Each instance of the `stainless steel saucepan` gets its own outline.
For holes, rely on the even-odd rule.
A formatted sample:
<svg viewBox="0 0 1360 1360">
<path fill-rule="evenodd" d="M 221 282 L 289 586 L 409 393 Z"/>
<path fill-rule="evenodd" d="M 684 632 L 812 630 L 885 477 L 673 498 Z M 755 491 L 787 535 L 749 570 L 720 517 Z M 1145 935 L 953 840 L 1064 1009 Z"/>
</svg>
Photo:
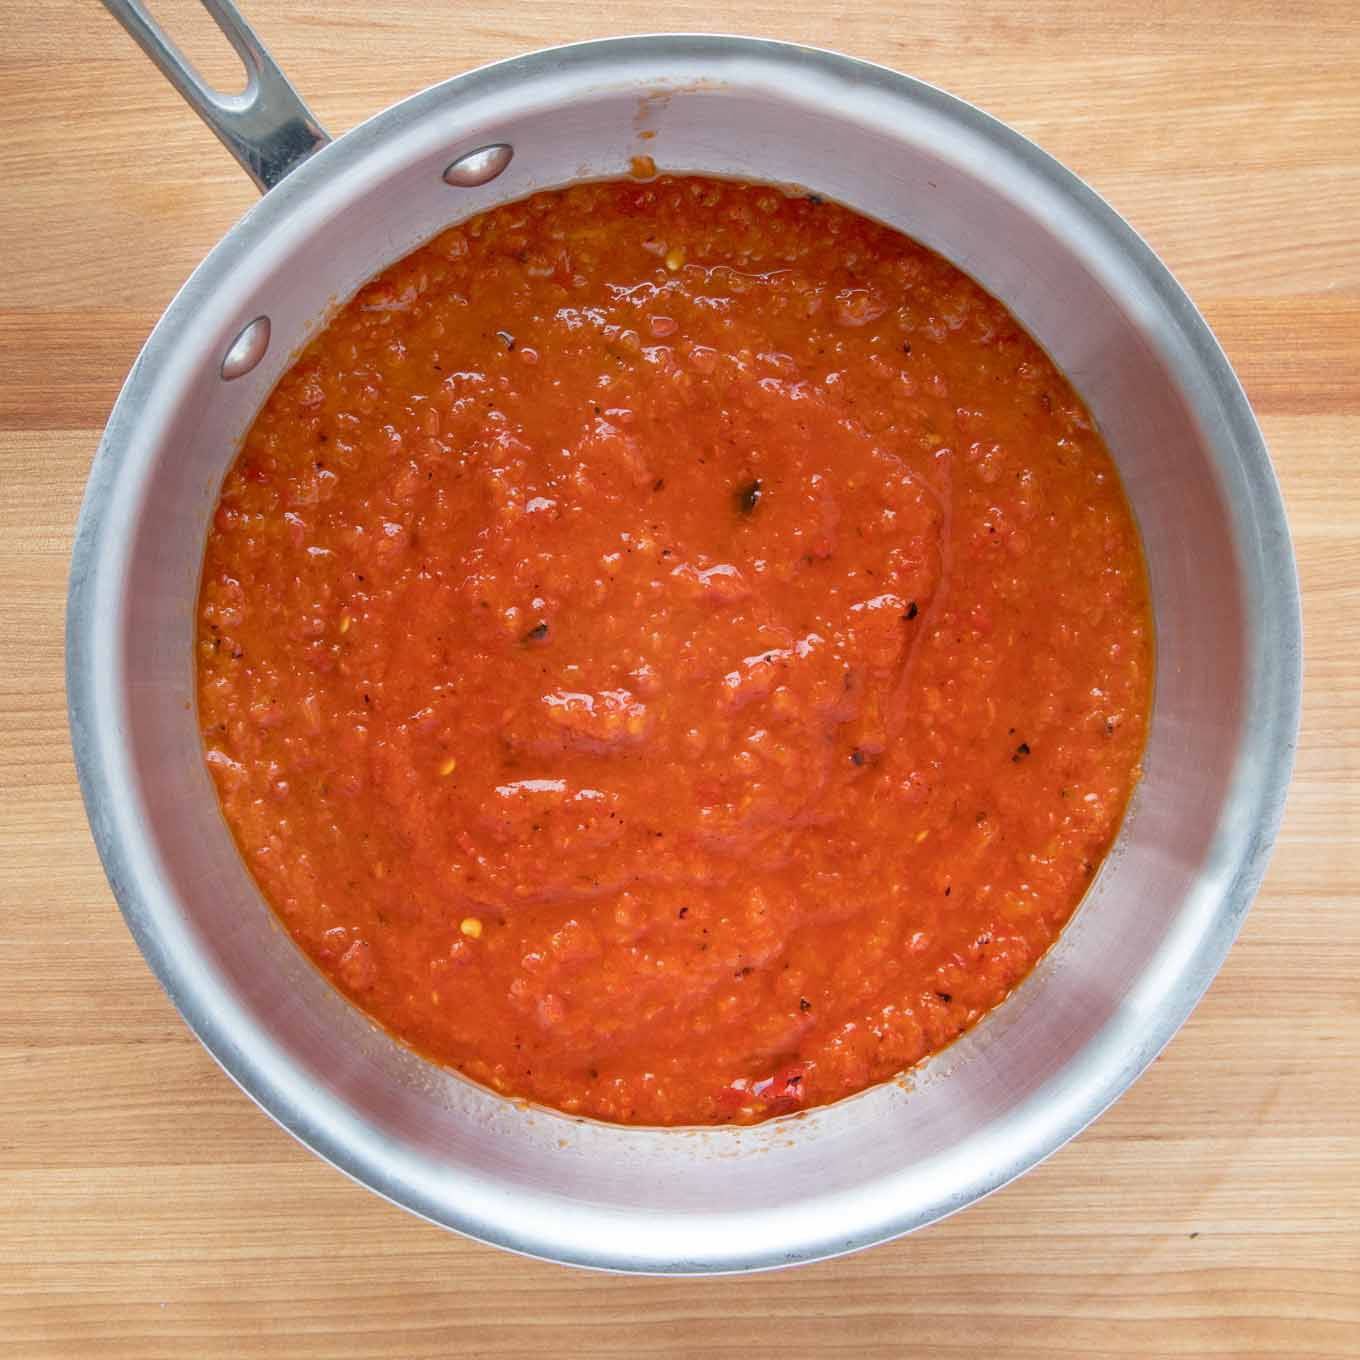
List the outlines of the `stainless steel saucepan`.
<svg viewBox="0 0 1360 1360">
<path fill-rule="evenodd" d="M 331 142 L 227 0 L 204 0 L 250 73 L 245 94 L 227 98 L 207 90 L 136 0 L 105 2 L 267 192 L 194 272 L 151 335 L 115 406 L 89 478 L 73 557 L 67 625 L 67 675 L 73 743 L 89 818 L 111 884 L 140 947 L 189 1025 L 231 1076 L 275 1119 L 321 1156 L 404 1208 L 481 1240 L 560 1262 L 648 1273 L 721 1273 L 803 1262 L 884 1241 L 968 1205 L 1045 1158 L 1120 1095 L 1181 1025 L 1223 961 L 1258 885 L 1283 806 L 1300 703 L 1300 615 L 1291 543 L 1267 452 L 1237 380 L 1196 309 L 1137 234 L 1085 185 L 1026 140 L 967 104 L 900 74 L 824 51 L 735 37 L 667 35 L 599 41 L 538 52 L 474 71 L 417 94 Z M 194 711 L 193 615 L 207 523 L 238 441 L 298 347 L 359 284 L 452 222 L 546 186 L 619 174 L 643 151 L 667 168 L 808 186 L 922 240 L 997 294 L 1047 349 L 1094 412 L 1120 466 L 1147 549 L 1157 632 L 1156 697 L 1142 783 L 1117 845 L 1062 939 L 1015 994 L 970 1034 L 909 1078 L 800 1117 L 753 1128 L 671 1131 L 604 1126 L 513 1103 L 414 1057 L 336 993 L 277 926 L 237 854 L 204 769 Z"/>
</svg>

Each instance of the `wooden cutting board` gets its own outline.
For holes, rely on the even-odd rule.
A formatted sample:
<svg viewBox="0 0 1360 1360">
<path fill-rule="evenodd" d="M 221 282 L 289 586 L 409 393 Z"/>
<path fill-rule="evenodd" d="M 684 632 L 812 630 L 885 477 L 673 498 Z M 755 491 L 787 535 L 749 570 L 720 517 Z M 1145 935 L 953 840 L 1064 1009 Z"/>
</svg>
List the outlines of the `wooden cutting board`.
<svg viewBox="0 0 1360 1360">
<path fill-rule="evenodd" d="M 1285 825 L 1264 890 L 1218 982 L 1166 1054 L 1113 1111 L 1032 1175 L 945 1224 L 850 1259 L 757 1278 L 691 1282 L 598 1277 L 519 1259 L 435 1230 L 361 1190 L 292 1142 L 234 1088 L 185 1030 L 137 953 L 109 895 L 86 829 L 68 750 L 62 691 L 62 616 L 71 530 L 100 427 L 146 332 L 192 267 L 254 198 L 249 183 L 109 17 L 87 0 L 9 6 L 0 58 L 0 964 L 0 1357 L 689 1356 L 764 1353 L 851 1357 L 1360 1357 L 1360 283 L 1360 7 L 1351 0 L 1141 0 L 1137 3 L 868 0 L 858 5 L 684 0 L 662 11 L 636 0 L 599 8 L 557 0 L 534 4 L 248 0 L 249 17 L 326 125 L 337 133 L 401 96 L 474 65 L 558 41 L 660 29 L 740 31 L 829 46 L 906 70 L 975 102 L 1037 140 L 1101 191 L 1158 249 L 1219 334 L 1261 416 L 1290 509 L 1304 588 L 1308 663 L 1302 746 Z M 233 62 L 192 0 L 155 0 L 210 76 L 225 81 Z"/>
</svg>

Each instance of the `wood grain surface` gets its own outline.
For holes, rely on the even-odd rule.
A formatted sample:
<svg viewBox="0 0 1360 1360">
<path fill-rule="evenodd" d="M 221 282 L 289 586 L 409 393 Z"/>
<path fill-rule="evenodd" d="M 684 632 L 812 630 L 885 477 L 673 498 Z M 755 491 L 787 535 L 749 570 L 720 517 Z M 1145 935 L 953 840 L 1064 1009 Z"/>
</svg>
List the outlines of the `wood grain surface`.
<svg viewBox="0 0 1360 1360">
<path fill-rule="evenodd" d="M 762 1277 L 689 1282 L 601 1277 L 518 1259 L 423 1225 L 350 1183 L 287 1138 L 224 1077 L 179 1021 L 123 928 L 89 839 L 69 756 L 62 684 L 62 618 L 72 526 L 100 428 L 142 340 L 186 274 L 255 197 L 245 177 L 94 0 L 7 6 L 0 73 L 0 961 L 0 1357 L 712 1356 L 783 1347 L 794 1356 L 1360 1357 L 1360 226 L 1360 7 L 1351 0 L 1026 0 L 821 0 L 679 0 L 663 10 L 632 0 L 609 5 L 247 0 L 248 15 L 327 127 L 338 132 L 399 97 L 474 65 L 561 40 L 662 29 L 741 31 L 836 47 L 942 85 L 1016 126 L 1081 174 L 1143 233 L 1196 299 L 1223 342 L 1263 422 L 1290 509 L 1305 595 L 1307 686 L 1302 743 L 1285 825 L 1263 892 L 1227 965 L 1194 1017 L 1142 1081 L 1086 1133 L 1025 1179 L 947 1223 L 849 1259 Z M 156 2 L 212 77 L 230 81 L 232 60 L 191 0 Z"/>
</svg>

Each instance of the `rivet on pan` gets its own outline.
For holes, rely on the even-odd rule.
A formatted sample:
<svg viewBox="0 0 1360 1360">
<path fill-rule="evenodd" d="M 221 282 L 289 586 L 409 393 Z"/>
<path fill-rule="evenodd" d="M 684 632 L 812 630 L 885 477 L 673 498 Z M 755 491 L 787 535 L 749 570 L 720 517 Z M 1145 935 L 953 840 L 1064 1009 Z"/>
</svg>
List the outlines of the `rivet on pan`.
<svg viewBox="0 0 1360 1360">
<path fill-rule="evenodd" d="M 240 332 L 227 350 L 221 365 L 220 373 L 223 380 L 230 381 L 245 375 L 256 367 L 267 351 L 270 342 L 271 326 L 269 318 L 262 315 L 249 322 Z"/>
<path fill-rule="evenodd" d="M 454 160 L 443 172 L 444 181 L 454 187 L 476 187 L 490 182 L 502 173 L 510 163 L 514 153 L 513 148 L 507 144 L 492 144 L 471 151 Z"/>
</svg>

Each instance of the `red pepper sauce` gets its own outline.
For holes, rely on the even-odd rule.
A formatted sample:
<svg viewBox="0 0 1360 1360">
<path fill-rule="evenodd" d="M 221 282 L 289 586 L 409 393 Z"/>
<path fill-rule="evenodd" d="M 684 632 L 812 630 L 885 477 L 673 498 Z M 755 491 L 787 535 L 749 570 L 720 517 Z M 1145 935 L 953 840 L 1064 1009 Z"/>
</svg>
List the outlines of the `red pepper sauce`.
<svg viewBox="0 0 1360 1360">
<path fill-rule="evenodd" d="M 1110 456 L 1073 389 L 1003 307 L 955 268 L 902 235 L 816 197 L 692 177 L 544 192 L 449 230 L 366 286 L 297 360 L 261 411 L 224 486 L 207 546 L 198 628 L 199 717 L 225 816 L 260 887 L 300 946 L 357 1005 L 420 1052 L 502 1092 L 605 1120 L 666 1125 L 745 1122 L 838 1099 L 907 1069 L 975 1023 L 1024 977 L 1067 921 L 1116 833 L 1137 773 L 1149 715 L 1152 631 L 1140 541 Z"/>
</svg>

